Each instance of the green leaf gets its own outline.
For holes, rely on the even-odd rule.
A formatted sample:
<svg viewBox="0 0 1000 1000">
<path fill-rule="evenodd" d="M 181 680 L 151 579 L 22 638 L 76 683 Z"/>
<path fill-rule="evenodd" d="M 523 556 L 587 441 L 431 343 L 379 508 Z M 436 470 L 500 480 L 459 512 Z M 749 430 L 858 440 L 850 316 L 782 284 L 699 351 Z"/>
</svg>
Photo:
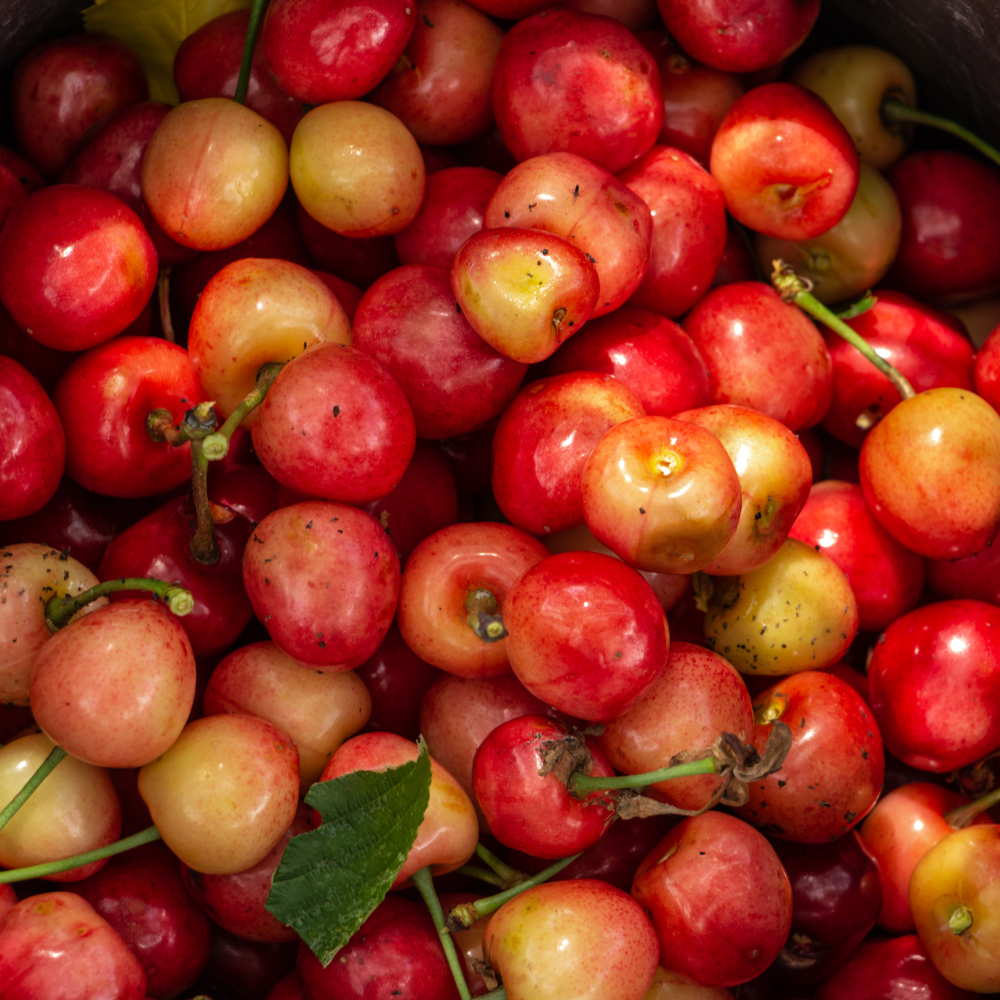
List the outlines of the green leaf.
<svg viewBox="0 0 1000 1000">
<path fill-rule="evenodd" d="M 250 6 L 251 0 L 103 0 L 83 12 L 86 30 L 111 35 L 128 45 L 139 57 L 149 77 L 151 99 L 176 104 L 179 100 L 172 72 L 174 57 L 182 41 L 190 34 L 209 21 L 224 13 Z"/>
<path fill-rule="evenodd" d="M 386 771 L 357 771 L 312 786 L 304 801 L 321 812 L 322 826 L 292 838 L 275 873 L 265 908 L 281 922 L 292 927 L 309 946 L 325 967 L 387 895 L 415 840 L 428 803 L 431 778 L 430 760 L 426 745 L 421 738 L 418 759 Z"/>
</svg>

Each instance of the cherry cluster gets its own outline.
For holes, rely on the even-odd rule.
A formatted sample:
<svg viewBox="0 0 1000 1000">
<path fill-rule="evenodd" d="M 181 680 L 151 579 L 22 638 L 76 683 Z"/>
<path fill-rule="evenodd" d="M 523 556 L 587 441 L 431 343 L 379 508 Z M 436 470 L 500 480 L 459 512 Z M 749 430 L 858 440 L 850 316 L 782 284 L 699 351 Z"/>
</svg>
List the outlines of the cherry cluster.
<svg viewBox="0 0 1000 1000">
<path fill-rule="evenodd" d="M 12 81 L 13 148 L 0 147 L 0 992 L 0 999 L 429 1000 L 781 1000 L 919 997 L 952 1000 L 1000 991 L 1000 484 L 1000 191 L 1000 154 L 960 126 L 919 110 L 913 74 L 889 51 L 808 41 L 820 0 L 365 0 L 257 0 L 175 40 L 175 104 L 150 100 L 146 66 L 118 37 L 91 31 L 47 43 L 23 56 Z M 979 153 L 935 148 L 924 126 L 968 139 Z"/>
</svg>

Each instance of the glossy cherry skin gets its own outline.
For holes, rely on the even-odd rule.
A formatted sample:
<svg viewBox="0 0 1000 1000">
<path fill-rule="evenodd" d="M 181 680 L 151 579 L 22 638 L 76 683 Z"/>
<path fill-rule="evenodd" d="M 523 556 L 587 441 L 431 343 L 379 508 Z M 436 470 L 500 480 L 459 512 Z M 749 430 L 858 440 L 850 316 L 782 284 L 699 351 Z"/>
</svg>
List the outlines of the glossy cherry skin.
<svg viewBox="0 0 1000 1000">
<path fill-rule="evenodd" d="M 927 605 L 897 619 L 880 637 L 869 664 L 871 703 L 888 750 L 908 764 L 942 774 L 973 763 L 1000 745 L 1000 607 L 977 601 L 959 600 Z"/>
<path fill-rule="evenodd" d="M 770 286 L 757 282 L 737 282 L 712 289 L 687 315 L 682 326 L 698 347 L 709 368 L 713 403 L 725 402 L 757 409 L 795 431 L 815 425 L 826 412 L 832 395 L 832 368 L 829 353 L 813 323 L 796 307 L 784 303 Z"/>
<path fill-rule="evenodd" d="M 891 938 L 874 938 L 863 943 L 839 970 L 817 988 L 816 1000 L 910 1000 L 915 997 L 924 1000 L 974 1000 L 978 995 L 952 985 L 938 972 L 917 936 L 912 934 Z"/>
<path fill-rule="evenodd" d="M 729 109 L 714 138 L 710 160 L 711 172 L 721 186 L 730 213 L 739 221 L 758 232 L 785 240 L 813 239 L 836 225 L 848 210 L 857 189 L 859 177 L 858 157 L 851 138 L 823 100 L 803 88 L 788 83 L 774 83 L 755 88 L 740 98 Z"/>
<path fill-rule="evenodd" d="M 568 715 L 606 723 L 630 709 L 647 693 L 663 671 L 669 648 L 669 634 L 663 610 L 650 585 L 635 571 L 616 558 L 594 552 L 566 552 L 551 556 L 530 569 L 508 592 L 502 608 L 507 631 L 507 652 L 513 672 L 531 693 Z"/>
<path fill-rule="evenodd" d="M 110 543 L 97 573 L 102 581 L 124 577 L 150 577 L 179 583 L 192 592 L 195 600 L 193 611 L 178 620 L 187 633 L 196 656 L 222 651 L 236 640 L 252 617 L 252 609 L 242 585 L 241 558 L 251 530 L 249 521 L 219 508 L 214 530 L 221 558 L 212 566 L 195 561 L 189 548 L 197 523 L 187 497 L 177 497 L 129 527 Z"/>
<path fill-rule="evenodd" d="M 903 223 L 900 252 L 885 282 L 903 291 L 930 301 L 957 301 L 979 297 L 1000 285 L 1000 236 L 986 222 L 1000 207 L 1000 174 L 995 167 L 958 152 L 938 150 L 914 153 L 897 163 L 887 176 L 899 200 Z"/>
<path fill-rule="evenodd" d="M 173 73 L 181 101 L 218 97 L 232 97 L 236 89 L 249 20 L 249 10 L 233 10 L 215 17 L 187 36 L 174 56 Z M 271 74 L 263 54 L 262 35 L 258 33 L 252 60 L 245 101 L 246 106 L 277 127 L 289 144 L 295 127 L 305 112 L 300 101 L 282 91 Z"/>
<path fill-rule="evenodd" d="M 155 408 L 168 408 L 176 425 L 203 397 L 186 351 L 179 346 L 154 338 L 122 337 L 87 351 L 69 367 L 57 387 L 52 399 L 63 421 L 75 427 L 67 448 L 67 474 L 85 488 L 104 495 L 128 498 L 151 496 L 171 489 L 187 481 L 191 474 L 190 445 L 176 447 L 152 441 L 145 424 L 149 413 Z M 78 414 L 88 414 L 87 422 L 80 422 Z"/>
<path fill-rule="evenodd" d="M 148 85 L 145 71 L 135 53 L 119 40 L 101 34 L 87 33 L 67 37 L 37 47 L 20 60 L 12 86 L 14 126 L 19 148 L 50 180 L 57 176 L 74 145 L 92 125 L 104 116 L 148 98 Z"/>
<path fill-rule="evenodd" d="M 776 960 L 774 968 L 776 979 L 797 986 L 804 986 L 820 981 L 841 966 L 875 924 L 883 898 L 879 867 L 856 832 L 852 831 L 829 844 L 810 846 L 775 840 L 773 846 L 789 877 L 792 888 L 793 917 L 789 939 Z"/>
<path fill-rule="evenodd" d="M 648 415 L 669 417 L 680 411 L 706 405 L 711 401 L 708 369 L 700 352 L 686 332 L 671 320 L 646 310 L 627 305 L 606 316 L 588 321 L 585 328 L 561 346 L 546 364 L 546 374 L 553 375 L 582 370 L 600 372 L 612 375 L 635 393 Z"/>
<path fill-rule="evenodd" d="M 139 316 L 153 292 L 157 273 L 157 253 L 138 216 L 120 199 L 106 191 L 74 185 L 56 185 L 37 192 L 10 215 L 0 237 L 0 298 L 20 327 L 47 346 L 63 350 L 82 350 L 100 344 L 123 332 Z"/>
<path fill-rule="evenodd" d="M 38 381 L 25 369 L 13 359 L 0 355 L 0 437 L 4 442 L 3 452 L 0 456 L 0 522 L 27 517 L 41 510 L 57 490 L 65 464 L 65 433 L 55 408 Z"/>
<path fill-rule="evenodd" d="M 4 146 L 0 146 L 0 231 L 10 212 L 30 194 L 44 186 L 44 181 L 36 168 L 21 156 Z"/>
<path fill-rule="evenodd" d="M 18 903 L 0 918 L 0 977 L 4 1000 L 88 1000 L 97 996 L 111 1000 L 142 1000 L 146 995 L 146 976 L 142 966 L 115 930 L 82 897 L 70 892 L 51 892 L 29 897 Z"/>
<path fill-rule="evenodd" d="M 223 996 L 223 990 L 230 990 L 241 1000 L 268 1000 L 272 988 L 291 971 L 294 976 L 297 950 L 293 942 L 265 943 L 244 941 L 219 928 L 216 931 L 216 942 L 208 968 L 198 984 Z M 299 995 L 284 1000 L 301 1000 Z"/>
<path fill-rule="evenodd" d="M 525 387 L 504 411 L 493 440 L 493 465 L 492 482 L 494 497 L 507 518 L 519 528 L 542 536 L 583 524 L 584 518 L 581 482 L 582 468 L 599 440 L 612 425 L 646 414 L 636 395 L 613 377 L 592 372 L 571 372 L 536 381 Z"/>
<path fill-rule="evenodd" d="M 504 356 L 476 333 L 458 307 L 451 285 L 450 271 L 436 264 L 416 263 L 396 268 L 377 280 L 362 298 L 353 323 L 352 345 L 360 352 L 374 359 L 397 381 L 413 410 L 417 436 L 430 440 L 466 434 L 501 413 L 516 392 L 527 370 L 527 365 Z"/>
<path fill-rule="evenodd" d="M 47 393 L 51 395 L 61 376 L 78 355 L 76 352 L 67 352 L 45 346 L 26 334 L 15 322 L 8 311 L 0 304 L 0 353 L 11 358 L 20 364 L 34 377 L 38 380 Z"/>
<path fill-rule="evenodd" d="M 371 99 L 400 118 L 417 140 L 435 147 L 467 142 L 486 133 L 493 121 L 491 86 L 494 67 L 503 37 L 501 28 L 472 6 L 456 0 L 422 0 L 417 6 L 418 17 L 404 54 L 376 89 Z"/>
<path fill-rule="evenodd" d="M 602 1000 L 641 1000 L 656 969 L 658 948 L 654 929 L 640 905 L 618 888 L 596 880 L 576 879 L 540 885 L 511 899 L 492 916 L 483 937 L 483 956 L 502 976 L 509 1000 L 558 1000 L 589 995 Z"/>
<path fill-rule="evenodd" d="M 859 460 L 860 481 L 867 503 L 882 526 L 909 549 L 932 558 L 960 558 L 977 553 L 990 544 L 1000 527 L 1000 414 L 969 390 L 945 387 L 928 390 L 897 405 L 866 437 Z M 961 490 L 955 490 L 955 476 L 961 481 Z"/>
<path fill-rule="evenodd" d="M 396 488 L 412 458 L 416 437 L 413 413 L 398 383 L 380 364 L 353 348 L 339 344 L 323 344 L 306 351 L 285 366 L 274 381 L 258 411 L 252 430 L 254 446 L 262 464 L 280 483 L 306 496 L 353 503 L 368 503 Z"/>
<path fill-rule="evenodd" d="M 162 843 L 151 843 L 111 859 L 101 871 L 82 882 L 71 883 L 67 888 L 81 896 L 116 930 L 145 969 L 147 980 L 146 992 L 153 997 L 172 997 L 193 983 L 207 965 L 212 951 L 214 935 L 209 921 L 185 890 L 178 861 Z"/>
<path fill-rule="evenodd" d="M 314 105 L 357 98 L 365 94 L 386 75 L 400 57 L 412 32 L 416 18 L 415 4 L 405 4 L 396 0 L 371 0 L 354 4 L 345 0 L 280 0 L 268 9 L 261 32 L 263 52 L 267 65 L 283 91 L 301 101 Z"/>
<path fill-rule="evenodd" d="M 749 802 L 737 810 L 738 814 L 770 835 L 808 845 L 836 840 L 859 823 L 872 810 L 882 790 L 885 765 L 882 741 L 871 709 L 850 685 L 833 675 L 817 671 L 806 671 L 781 680 L 754 699 L 755 730 L 752 743 L 762 754 L 774 721 L 780 720 L 792 729 L 792 746 L 781 769 L 749 786 Z"/>
<path fill-rule="evenodd" d="M 334 996 L 348 1000 L 374 1000 L 387 996 L 395 996 L 402 1000 L 457 1000 L 458 993 L 432 920 L 424 905 L 390 894 L 374 911 L 339 953 L 337 959 L 324 968 L 304 942 L 299 945 L 297 972 L 303 1000 L 322 1000 Z"/>
<path fill-rule="evenodd" d="M 990 602 L 1000 606 L 1000 545 L 995 541 L 975 555 L 956 560 L 927 560 L 927 580 L 935 594 L 942 598 L 964 598 Z"/>
<path fill-rule="evenodd" d="M 917 392 L 941 386 L 951 386 L 973 390 L 973 350 L 961 323 L 949 314 L 930 308 L 899 292 L 879 290 L 875 305 L 860 316 L 848 321 L 848 325 L 871 345 L 879 355 L 903 374 Z M 824 335 L 833 365 L 833 399 L 822 424 L 833 436 L 859 449 L 869 428 L 900 401 L 898 392 L 888 379 L 851 345 L 824 327 Z"/>
<path fill-rule="evenodd" d="M 577 799 L 554 773 L 538 774 L 544 763 L 543 751 L 546 744 L 567 737 L 569 730 L 567 725 L 540 715 L 525 715 L 502 723 L 490 732 L 476 751 L 472 772 L 475 796 L 495 837 L 505 846 L 545 859 L 561 858 L 582 852 L 597 842 L 614 819 L 614 811 L 606 793 L 594 792 L 582 799 Z M 612 777 L 615 771 L 594 740 L 587 737 L 587 746 L 592 758 L 592 766 L 584 773 L 597 777 Z"/>
<path fill-rule="evenodd" d="M 648 205 L 653 223 L 650 264 L 642 283 L 630 298 L 630 304 L 673 319 L 683 315 L 702 297 L 711 285 L 722 258 L 727 238 L 725 202 L 717 181 L 689 155 L 677 149 L 657 144 L 619 175 L 620 179 Z"/>
<path fill-rule="evenodd" d="M 975 358 L 974 377 L 976 391 L 1000 413 L 1000 327 L 990 334 L 982 345 Z"/>
<path fill-rule="evenodd" d="M 859 485 L 831 479 L 813 485 L 804 507 L 790 530 L 790 536 L 822 550 L 844 571 L 858 604 L 859 625 L 860 631 L 879 632 L 917 604 L 924 582 L 924 560 L 897 541 L 878 522 L 869 509 Z"/>
<path fill-rule="evenodd" d="M 631 709 L 607 723 L 598 743 L 613 765 L 625 774 L 639 774 L 668 766 L 675 754 L 712 745 L 723 732 L 733 733 L 742 744 L 751 741 L 754 724 L 749 693 L 739 673 L 721 655 L 686 642 L 672 642 L 664 671 L 643 699 Z M 710 775 L 667 780 L 654 785 L 659 798 L 683 809 L 698 809 L 704 806 L 718 787 L 720 778 Z"/>
<path fill-rule="evenodd" d="M 892 790 L 881 798 L 859 829 L 867 850 L 877 861 L 881 875 L 883 890 L 883 903 L 878 918 L 878 925 L 893 935 L 914 930 L 914 922 L 909 903 L 908 888 L 913 869 L 926 852 L 953 829 L 944 817 L 945 813 L 967 804 L 967 800 L 951 790 L 926 782 L 913 782 Z"/>
<path fill-rule="evenodd" d="M 371 696 L 372 708 L 367 730 L 372 732 L 387 731 L 415 741 L 422 730 L 419 716 L 423 695 L 441 675 L 441 671 L 419 658 L 402 639 L 397 625 L 394 620 L 384 639 L 369 659 L 357 668 L 356 673 L 363 681 Z M 456 770 L 446 761 L 445 765 L 461 780 Z"/>
<path fill-rule="evenodd" d="M 654 59 L 624 26 L 609 18 L 563 9 L 545 12 L 520 22 L 504 37 L 493 76 L 493 101 L 497 124 L 505 143 L 519 162 L 548 152 L 570 152 L 582 155 L 610 171 L 616 173 L 653 145 L 662 128 L 663 112 L 659 73 Z"/>
<path fill-rule="evenodd" d="M 765 4 L 741 1 L 721 3 L 710 0 L 658 0 L 659 10 L 669 31 L 685 51 L 708 66 L 734 73 L 745 73 L 763 69 L 781 61 L 798 48 L 811 29 L 819 11 L 819 0 L 769 0 Z"/>
<path fill-rule="evenodd" d="M 734 817 L 714 810 L 682 821 L 653 849 L 638 869 L 631 894 L 651 915 L 660 942 L 662 962 L 692 982 L 706 986 L 733 986 L 755 977 L 772 963 L 786 941 L 792 918 L 792 894 L 789 879 L 772 847 L 760 833 Z M 727 948 L 712 947 L 711 941 L 726 940 Z"/>
<path fill-rule="evenodd" d="M 276 644 L 294 658 L 311 665 L 352 669 L 372 655 L 387 632 L 395 612 L 400 576 L 398 557 L 383 528 L 370 515 L 344 504 L 309 501 L 278 509 L 256 526 L 246 547 L 243 565 L 244 584 L 258 618 L 262 620 Z"/>
</svg>

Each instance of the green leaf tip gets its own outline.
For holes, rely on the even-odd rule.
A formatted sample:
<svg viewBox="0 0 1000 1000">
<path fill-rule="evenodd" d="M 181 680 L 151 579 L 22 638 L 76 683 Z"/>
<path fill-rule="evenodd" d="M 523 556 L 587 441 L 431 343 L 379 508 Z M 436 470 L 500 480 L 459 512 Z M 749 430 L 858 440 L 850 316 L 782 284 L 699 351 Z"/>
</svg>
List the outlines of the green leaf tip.
<svg viewBox="0 0 1000 1000">
<path fill-rule="evenodd" d="M 325 967 L 385 898 L 413 846 L 429 801 L 431 766 L 426 744 L 421 737 L 417 759 L 394 768 L 378 771 L 356 771 L 312 786 L 304 801 L 319 811 L 323 822 L 317 829 L 292 837 L 274 877 L 265 909 L 298 933 Z"/>
</svg>

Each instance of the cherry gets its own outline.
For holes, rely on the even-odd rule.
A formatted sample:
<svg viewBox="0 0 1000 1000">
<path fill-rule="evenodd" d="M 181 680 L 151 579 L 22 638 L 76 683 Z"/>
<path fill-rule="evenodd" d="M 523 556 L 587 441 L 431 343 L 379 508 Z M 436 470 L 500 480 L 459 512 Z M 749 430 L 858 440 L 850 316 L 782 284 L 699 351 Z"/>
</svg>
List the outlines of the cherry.
<svg viewBox="0 0 1000 1000">
<path fill-rule="evenodd" d="M 344 279 L 366 288 L 382 275 L 400 264 L 393 236 L 361 237 L 348 237 L 336 232 L 312 218 L 299 202 L 296 209 L 298 228 L 311 256 L 325 269 Z"/>
<path fill-rule="evenodd" d="M 44 186 L 44 181 L 36 168 L 21 156 L 4 146 L 0 146 L 0 231 L 14 207 L 23 202 L 28 195 Z"/>
<path fill-rule="evenodd" d="M 941 598 L 968 598 L 1000 605 L 1000 547 L 995 540 L 982 551 L 972 556 L 956 560 L 928 560 L 927 565 L 927 580 L 932 590 Z"/>
<path fill-rule="evenodd" d="M 995 329 L 982 345 L 975 358 L 974 377 L 976 391 L 1000 413 L 1000 333 Z"/>
</svg>

